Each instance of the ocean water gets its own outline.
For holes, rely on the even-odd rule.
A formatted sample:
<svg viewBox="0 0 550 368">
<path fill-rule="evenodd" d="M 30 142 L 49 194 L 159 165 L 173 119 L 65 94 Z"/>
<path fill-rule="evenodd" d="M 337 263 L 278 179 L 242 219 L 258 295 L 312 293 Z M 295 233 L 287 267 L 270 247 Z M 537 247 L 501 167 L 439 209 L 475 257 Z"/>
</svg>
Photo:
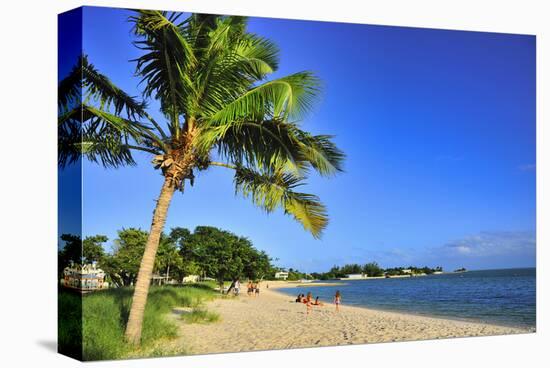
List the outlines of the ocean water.
<svg viewBox="0 0 550 368">
<path fill-rule="evenodd" d="M 345 283 L 345 285 L 332 286 L 298 287 L 279 289 L 280 291 L 295 297 L 300 293 L 307 294 L 310 290 L 314 297 L 319 296 L 322 301 L 331 303 L 336 290 L 340 290 L 343 304 L 398 312 L 488 323 L 501 325 L 521 327 L 534 329 L 536 325 L 536 268 L 489 270 L 406 278 L 397 278 L 347 281 L 325 281 L 329 283 Z"/>
</svg>

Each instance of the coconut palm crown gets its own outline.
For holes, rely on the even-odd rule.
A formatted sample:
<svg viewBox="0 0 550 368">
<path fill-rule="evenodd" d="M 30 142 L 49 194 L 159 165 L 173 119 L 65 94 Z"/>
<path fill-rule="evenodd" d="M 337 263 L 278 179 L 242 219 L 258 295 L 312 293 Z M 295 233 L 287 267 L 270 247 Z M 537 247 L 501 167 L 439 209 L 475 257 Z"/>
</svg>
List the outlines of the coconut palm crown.
<svg viewBox="0 0 550 368">
<path fill-rule="evenodd" d="M 328 135 L 313 135 L 300 128 L 299 121 L 307 114 L 319 93 L 319 80 L 310 72 L 300 72 L 276 79 L 268 79 L 269 75 L 277 70 L 279 51 L 271 41 L 246 31 L 246 18 L 195 14 L 181 21 L 181 13 L 140 10 L 130 17 L 136 38 L 134 45 L 143 51 L 141 56 L 134 60 L 143 91 L 142 101 L 125 93 L 97 70 L 84 54 L 66 78 L 59 83 L 59 165 L 63 167 L 76 161 L 82 156 L 95 163 L 114 168 L 136 164 L 133 154 L 136 150 L 152 154 L 152 164 L 164 177 L 136 284 L 126 334 L 128 341 L 137 345 L 140 340 L 143 315 L 155 257 L 171 199 L 175 191 L 183 191 L 187 183 L 193 186 L 196 172 L 216 166 L 234 171 L 235 190 L 269 213 L 281 207 L 317 239 L 329 222 L 326 208 L 315 195 L 303 193 L 298 190 L 312 169 L 323 176 L 331 176 L 342 170 L 343 153 L 337 148 Z M 157 121 L 148 113 L 145 100 L 158 99 L 164 119 Z"/>
</svg>

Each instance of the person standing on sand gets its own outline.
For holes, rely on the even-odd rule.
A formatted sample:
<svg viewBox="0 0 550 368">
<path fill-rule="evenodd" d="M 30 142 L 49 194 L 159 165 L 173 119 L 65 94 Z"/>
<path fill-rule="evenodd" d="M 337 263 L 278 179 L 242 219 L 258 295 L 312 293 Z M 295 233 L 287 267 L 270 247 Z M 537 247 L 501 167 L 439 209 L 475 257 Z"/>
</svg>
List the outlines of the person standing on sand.
<svg viewBox="0 0 550 368">
<path fill-rule="evenodd" d="M 259 296 L 260 294 L 260 283 L 257 283 L 255 289 L 255 296 Z"/>
<path fill-rule="evenodd" d="M 240 291 L 240 282 L 238 278 L 235 282 L 234 289 L 235 296 L 238 296 Z"/>
<path fill-rule="evenodd" d="M 334 299 L 334 303 L 336 308 L 336 312 L 339 312 L 339 306 L 341 303 L 341 295 L 339 290 L 337 290 Z"/>
</svg>

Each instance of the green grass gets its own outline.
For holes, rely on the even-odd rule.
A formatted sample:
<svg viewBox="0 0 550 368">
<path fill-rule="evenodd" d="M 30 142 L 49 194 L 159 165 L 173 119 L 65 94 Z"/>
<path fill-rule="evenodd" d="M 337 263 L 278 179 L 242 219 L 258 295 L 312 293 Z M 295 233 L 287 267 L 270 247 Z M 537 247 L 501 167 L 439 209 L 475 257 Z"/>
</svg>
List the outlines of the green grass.
<svg viewBox="0 0 550 368">
<path fill-rule="evenodd" d="M 188 323 L 210 323 L 219 321 L 220 317 L 218 313 L 210 312 L 202 308 L 195 308 L 189 313 L 185 313 L 181 315 L 182 320 L 186 321 Z"/>
<path fill-rule="evenodd" d="M 82 297 L 77 294 L 61 290 L 59 297 L 60 315 L 59 341 L 60 351 L 83 360 L 95 360 L 118 359 L 127 357 L 148 356 L 159 354 L 155 343 L 162 339 L 169 339 L 177 336 L 177 326 L 164 317 L 175 307 L 186 307 L 197 308 L 204 302 L 218 296 L 209 286 L 197 284 L 186 286 L 175 286 L 151 287 L 145 312 L 142 334 L 142 343 L 139 349 L 133 348 L 124 342 L 124 331 L 129 312 L 133 290 L 129 288 L 121 288 L 95 292 Z M 183 353 L 179 351 L 171 354 L 178 354 Z M 82 341 L 82 347 L 80 351 L 80 341 Z M 78 312 L 81 305 L 82 313 Z"/>
</svg>

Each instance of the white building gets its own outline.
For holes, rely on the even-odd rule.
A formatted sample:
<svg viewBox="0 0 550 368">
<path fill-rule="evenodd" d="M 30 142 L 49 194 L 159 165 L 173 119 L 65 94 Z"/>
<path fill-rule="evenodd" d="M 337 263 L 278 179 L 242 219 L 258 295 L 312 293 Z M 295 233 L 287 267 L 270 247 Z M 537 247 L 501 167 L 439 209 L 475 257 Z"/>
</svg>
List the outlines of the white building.
<svg viewBox="0 0 550 368">
<path fill-rule="evenodd" d="M 280 271 L 275 273 L 275 279 L 280 279 L 287 280 L 289 273 L 288 272 Z"/>
<path fill-rule="evenodd" d="M 108 288 L 109 284 L 104 281 L 105 275 L 104 271 L 99 268 L 97 268 L 95 263 L 89 264 L 83 264 L 85 265 L 71 263 L 71 265 L 65 268 L 63 272 L 63 277 L 60 281 L 63 286 L 68 288 L 75 289 L 81 292 L 86 292 Z"/>
<path fill-rule="evenodd" d="M 199 275 L 188 275 L 184 277 L 183 276 L 182 282 L 185 283 L 194 283 L 199 281 L 200 277 Z"/>
<path fill-rule="evenodd" d="M 355 280 L 360 279 L 364 279 L 368 277 L 367 274 L 347 274 L 345 278 L 347 279 L 351 279 Z"/>
</svg>

